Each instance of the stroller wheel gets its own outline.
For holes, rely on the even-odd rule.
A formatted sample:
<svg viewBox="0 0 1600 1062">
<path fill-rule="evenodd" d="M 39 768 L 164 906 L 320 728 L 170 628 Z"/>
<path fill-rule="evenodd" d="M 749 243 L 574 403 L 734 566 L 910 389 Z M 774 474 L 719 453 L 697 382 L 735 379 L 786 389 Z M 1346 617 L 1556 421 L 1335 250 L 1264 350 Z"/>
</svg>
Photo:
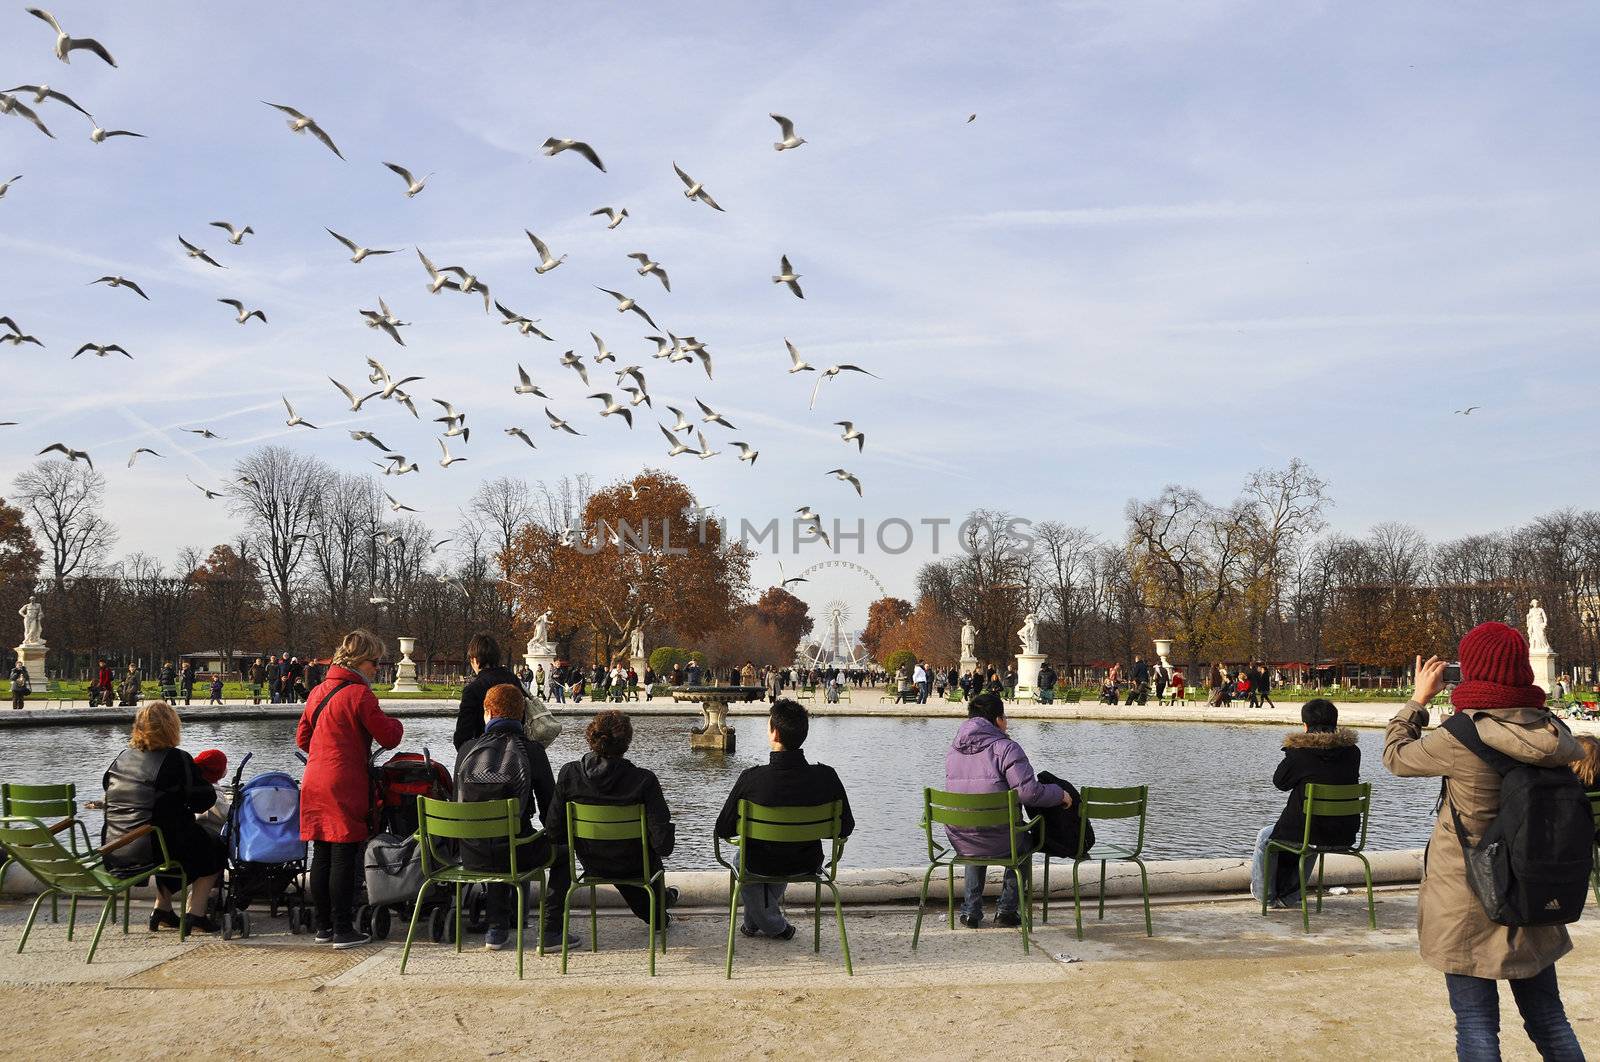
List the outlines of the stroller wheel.
<svg viewBox="0 0 1600 1062">
<path fill-rule="evenodd" d="M 222 939 L 226 941 L 232 939 L 234 935 L 234 916 L 232 911 L 227 911 L 223 913 L 220 925 Z"/>
<path fill-rule="evenodd" d="M 242 939 L 250 937 L 251 933 L 251 928 L 250 919 L 248 913 L 244 911 L 240 911 L 235 914 L 237 935 Z"/>
<path fill-rule="evenodd" d="M 314 928 L 314 911 L 309 903 L 301 902 L 298 909 L 297 917 L 301 933 L 311 933 Z"/>
<path fill-rule="evenodd" d="M 450 910 L 449 906 L 439 906 L 432 911 L 430 922 L 430 935 L 434 943 L 444 943 L 449 935 L 451 925 Z"/>
<path fill-rule="evenodd" d="M 371 932 L 372 938 L 376 940 L 384 940 L 388 938 L 391 926 L 391 916 L 388 908 L 379 908 L 374 913 L 371 920 L 372 925 Z"/>
<path fill-rule="evenodd" d="M 357 910 L 356 924 L 359 933 L 369 934 L 372 928 L 374 913 L 373 908 L 368 905 L 363 905 Z"/>
</svg>

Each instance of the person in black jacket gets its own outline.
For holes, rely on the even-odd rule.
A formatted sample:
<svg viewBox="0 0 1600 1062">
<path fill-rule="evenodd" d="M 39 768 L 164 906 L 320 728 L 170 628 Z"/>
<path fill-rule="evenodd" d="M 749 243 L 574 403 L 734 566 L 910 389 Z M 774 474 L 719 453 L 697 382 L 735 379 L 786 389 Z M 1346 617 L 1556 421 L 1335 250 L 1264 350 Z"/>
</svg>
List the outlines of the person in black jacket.
<svg viewBox="0 0 1600 1062">
<path fill-rule="evenodd" d="M 834 768 L 808 762 L 801 748 L 809 732 L 809 713 L 793 699 L 783 698 L 772 703 L 769 713 L 769 764 L 746 769 L 733 785 L 715 825 L 716 835 L 723 838 L 738 836 L 740 800 L 769 807 L 808 807 L 842 801 L 840 836 L 849 836 L 855 827 L 846 792 Z M 746 869 L 760 875 L 781 877 L 821 871 L 824 858 L 822 842 L 786 843 L 751 841 L 745 851 Z M 745 914 L 739 931 L 746 937 L 764 936 L 786 941 L 794 937 L 796 929 L 787 921 L 781 906 L 787 885 L 754 883 L 743 886 L 740 894 Z"/>
<path fill-rule="evenodd" d="M 616 806 L 642 804 L 646 813 L 647 857 L 651 875 L 661 869 L 675 846 L 675 828 L 657 776 L 625 759 L 634 733 L 628 715 L 618 710 L 599 711 L 584 730 L 591 751 L 579 760 L 565 764 L 557 777 L 553 806 L 547 820 L 558 843 L 567 845 L 566 805 L 570 802 Z M 638 878 L 643 868 L 638 842 L 629 840 L 581 841 L 574 846 L 578 860 L 589 873 L 604 877 Z M 649 921 L 648 894 L 637 886 L 615 886 L 633 913 L 642 920 Z M 658 892 L 656 906 L 659 926 L 667 924 L 665 909 L 676 902 L 677 889 L 669 888 Z"/>
<path fill-rule="evenodd" d="M 555 782 L 544 745 L 527 737 L 524 725 L 527 697 L 519 683 L 504 683 L 492 687 L 483 697 L 482 734 L 459 748 L 456 764 L 456 800 L 469 801 L 516 799 L 519 803 L 522 837 L 533 835 L 532 817 L 536 809 L 547 828 L 552 821 Z M 554 856 L 548 875 L 544 919 L 541 929 L 545 948 L 561 947 L 562 900 L 570 882 L 570 872 L 565 850 L 554 847 L 547 837 L 518 848 L 517 869 L 525 870 Z M 503 950 L 511 944 L 510 919 L 514 899 L 509 887 L 497 884 L 486 887 L 488 927 L 485 938 L 485 950 Z M 471 869 L 506 870 L 510 865 L 505 841 L 466 840 L 461 842 L 462 864 Z"/>
<path fill-rule="evenodd" d="M 1301 712 L 1305 731 L 1291 733 L 1284 739 L 1283 758 L 1272 780 L 1277 789 L 1291 793 L 1284 809 L 1275 823 L 1258 833 L 1252 867 L 1252 896 L 1259 902 L 1265 889 L 1272 907 L 1294 907 L 1299 905 L 1299 878 L 1294 859 L 1280 852 L 1275 861 L 1274 882 L 1265 882 L 1266 847 L 1269 840 L 1275 839 L 1299 846 L 1305 835 L 1304 798 L 1306 784 L 1354 784 L 1360 781 L 1360 751 L 1354 730 L 1338 727 L 1338 708 L 1325 698 L 1307 701 Z M 1310 838 L 1312 845 L 1334 847 L 1353 845 L 1360 823 L 1359 815 L 1316 819 Z M 1313 858 L 1306 859 L 1306 875 L 1309 880 Z"/>
<path fill-rule="evenodd" d="M 1147 703 L 1150 672 L 1149 665 L 1143 660 L 1142 656 L 1136 655 L 1130 673 L 1131 684 L 1125 704 L 1130 706 L 1136 703 L 1143 705 Z"/>
<path fill-rule="evenodd" d="M 459 749 L 485 732 L 484 715 L 485 696 L 492 687 L 504 684 L 519 685 L 517 677 L 503 662 L 501 647 L 492 635 L 481 632 L 472 637 L 467 648 L 468 660 L 475 674 L 462 691 L 452 743 Z"/>
</svg>

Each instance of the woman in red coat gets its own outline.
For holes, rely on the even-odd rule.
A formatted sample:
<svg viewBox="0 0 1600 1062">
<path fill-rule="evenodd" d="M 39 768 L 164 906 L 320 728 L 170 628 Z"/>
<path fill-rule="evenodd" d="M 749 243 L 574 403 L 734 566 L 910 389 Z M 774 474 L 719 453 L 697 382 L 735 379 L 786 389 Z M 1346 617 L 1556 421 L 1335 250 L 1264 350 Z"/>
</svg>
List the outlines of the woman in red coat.
<svg viewBox="0 0 1600 1062">
<path fill-rule="evenodd" d="M 371 687 L 384 647 L 372 633 L 359 629 L 345 636 L 323 681 L 311 692 L 297 729 L 296 744 L 308 756 L 302 783 L 301 810 L 301 838 L 312 843 L 310 884 L 317 925 L 316 941 L 342 949 L 364 944 L 369 938 L 356 932 L 353 924 L 355 885 L 368 835 L 369 786 L 368 763 L 372 741 L 387 749 L 400 744 L 403 723 L 383 712 Z"/>
</svg>

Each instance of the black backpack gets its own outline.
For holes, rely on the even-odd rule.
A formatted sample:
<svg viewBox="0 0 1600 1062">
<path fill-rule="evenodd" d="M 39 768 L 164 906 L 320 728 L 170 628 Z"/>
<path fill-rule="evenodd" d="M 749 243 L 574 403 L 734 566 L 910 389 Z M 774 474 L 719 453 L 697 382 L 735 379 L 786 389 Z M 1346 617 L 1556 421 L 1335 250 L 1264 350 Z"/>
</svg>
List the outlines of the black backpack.
<svg viewBox="0 0 1600 1062">
<path fill-rule="evenodd" d="M 1449 809 L 1464 856 L 1469 884 L 1492 922 L 1514 927 L 1576 923 L 1585 905 L 1593 863 L 1594 824 L 1589 802 L 1578 778 L 1567 767 L 1543 768 L 1520 762 L 1483 744 L 1470 714 L 1456 714 L 1445 721 L 1442 727 L 1502 777 L 1498 814 L 1476 846 L 1470 845 L 1452 801 Z"/>
<path fill-rule="evenodd" d="M 1036 775 L 1038 782 L 1058 785 L 1069 793 L 1072 799 L 1070 806 L 1028 807 L 1024 810 L 1031 816 L 1043 816 L 1043 850 L 1053 857 L 1075 859 L 1083 857 L 1093 846 L 1096 840 L 1092 823 L 1082 824 L 1080 817 L 1081 794 L 1073 784 L 1046 771 Z M 1085 825 L 1082 850 L 1078 848 L 1080 827 Z M 1040 839 L 1035 835 L 1035 844 Z"/>
</svg>

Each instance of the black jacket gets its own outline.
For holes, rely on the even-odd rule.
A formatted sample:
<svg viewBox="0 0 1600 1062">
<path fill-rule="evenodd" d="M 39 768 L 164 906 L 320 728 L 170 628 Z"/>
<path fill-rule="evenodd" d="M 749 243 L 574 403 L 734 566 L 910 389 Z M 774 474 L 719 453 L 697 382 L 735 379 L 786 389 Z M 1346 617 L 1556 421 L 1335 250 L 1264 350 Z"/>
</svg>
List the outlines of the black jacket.
<svg viewBox="0 0 1600 1062">
<path fill-rule="evenodd" d="M 458 710 L 458 715 L 453 737 L 454 746 L 459 750 L 468 742 L 483 735 L 484 731 L 483 714 L 485 697 L 488 691 L 496 685 L 509 684 L 522 687 L 514 672 L 501 665 L 495 665 L 479 671 L 463 690 Z"/>
<path fill-rule="evenodd" d="M 521 822 L 519 836 L 531 836 L 534 807 L 548 823 L 554 796 L 554 779 L 545 748 L 538 742 L 527 739 L 520 722 L 499 719 L 483 734 L 460 748 L 456 762 L 455 799 L 465 801 L 517 799 Z M 465 840 L 461 843 L 464 864 L 479 869 L 505 869 L 508 865 L 505 842 Z M 519 852 L 519 868 L 525 869 L 538 862 L 543 850 L 534 856 L 526 848 Z"/>
<path fill-rule="evenodd" d="M 802 750 L 771 752 L 768 765 L 748 768 L 737 779 L 714 826 L 716 835 L 727 839 L 738 834 L 738 805 L 741 799 L 769 807 L 802 807 L 826 804 L 836 800 L 843 801 L 840 830 L 841 836 L 850 836 L 854 823 L 847 795 L 835 770 L 828 765 L 808 763 Z M 822 842 L 805 843 L 750 842 L 746 866 L 757 874 L 783 876 L 815 872 L 821 869 L 824 857 Z"/>
<path fill-rule="evenodd" d="M 1273 838 L 1298 844 L 1304 835 L 1304 787 L 1307 783 L 1354 784 L 1360 781 L 1360 752 L 1355 731 L 1342 727 L 1332 732 L 1293 732 L 1285 737 L 1284 757 L 1274 775 L 1273 783 L 1278 790 L 1290 791 L 1290 797 L 1274 828 Z M 1315 845 L 1343 847 L 1354 843 L 1360 826 L 1360 816 L 1343 816 L 1334 818 L 1317 818 L 1310 839 Z M 1293 859 L 1287 861 L 1292 869 Z"/>
<path fill-rule="evenodd" d="M 604 758 L 592 752 L 563 766 L 557 778 L 553 805 L 545 820 L 557 844 L 567 844 L 566 804 L 570 802 L 606 805 L 642 804 L 645 810 L 651 872 L 661 868 L 663 860 L 672 854 L 676 831 L 659 782 L 654 772 L 638 767 L 625 758 Z M 575 846 L 579 860 L 590 873 L 611 877 L 637 877 L 642 869 L 638 847 L 634 841 L 583 841 Z"/>
<path fill-rule="evenodd" d="M 1130 677 L 1135 684 L 1142 685 L 1147 683 L 1149 678 L 1149 666 L 1144 660 L 1139 660 L 1132 665 Z"/>
</svg>

